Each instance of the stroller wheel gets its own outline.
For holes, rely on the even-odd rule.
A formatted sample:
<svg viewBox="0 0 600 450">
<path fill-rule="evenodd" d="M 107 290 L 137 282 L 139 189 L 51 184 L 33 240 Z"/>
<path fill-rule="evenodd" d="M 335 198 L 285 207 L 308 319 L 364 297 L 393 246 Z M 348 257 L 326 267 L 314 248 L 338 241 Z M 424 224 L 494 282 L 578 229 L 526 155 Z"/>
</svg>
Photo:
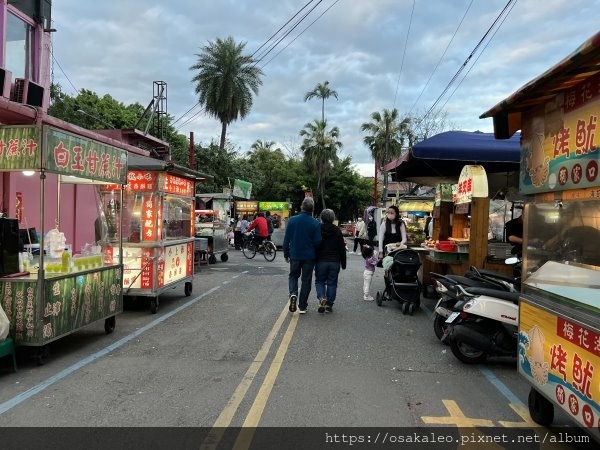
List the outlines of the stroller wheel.
<svg viewBox="0 0 600 450">
<path fill-rule="evenodd" d="M 404 302 L 401 307 L 402 313 L 406 315 L 408 313 L 409 309 L 409 303 L 405 302 Z"/>
<path fill-rule="evenodd" d="M 410 303 L 408 306 L 408 314 L 412 316 L 416 308 L 416 305 L 414 303 Z"/>
<path fill-rule="evenodd" d="M 382 306 L 382 296 L 379 291 L 376 294 L 375 300 L 377 305 L 378 306 Z"/>
</svg>

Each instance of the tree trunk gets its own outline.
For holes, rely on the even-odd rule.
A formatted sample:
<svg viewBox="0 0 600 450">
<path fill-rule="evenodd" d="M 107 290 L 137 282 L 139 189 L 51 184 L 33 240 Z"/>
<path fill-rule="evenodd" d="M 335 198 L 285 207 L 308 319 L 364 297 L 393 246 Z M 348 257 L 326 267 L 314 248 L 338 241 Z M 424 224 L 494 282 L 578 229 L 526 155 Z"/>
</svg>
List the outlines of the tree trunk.
<svg viewBox="0 0 600 450">
<path fill-rule="evenodd" d="M 324 123 L 324 104 L 325 100 L 323 97 L 322 102 L 322 120 Z"/>
<path fill-rule="evenodd" d="M 227 124 L 226 122 L 222 122 L 222 130 L 220 140 L 220 150 L 223 151 L 224 149 L 225 142 L 226 136 Z"/>
</svg>

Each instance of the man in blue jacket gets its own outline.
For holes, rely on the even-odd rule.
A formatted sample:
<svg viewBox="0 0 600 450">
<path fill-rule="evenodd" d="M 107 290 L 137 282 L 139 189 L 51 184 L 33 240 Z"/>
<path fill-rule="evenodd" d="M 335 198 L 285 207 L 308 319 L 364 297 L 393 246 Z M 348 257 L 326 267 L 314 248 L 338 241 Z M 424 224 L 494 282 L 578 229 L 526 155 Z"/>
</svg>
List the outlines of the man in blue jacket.
<svg viewBox="0 0 600 450">
<path fill-rule="evenodd" d="M 295 312 L 297 308 L 300 314 L 306 314 L 309 294 L 311 290 L 312 278 L 316 257 L 316 247 L 321 243 L 321 228 L 319 223 L 312 215 L 314 208 L 314 201 L 312 197 L 305 197 L 301 205 L 301 213 L 289 219 L 286 227 L 283 244 L 283 248 L 285 261 L 290 263 L 289 282 L 289 312 Z M 298 280 L 301 276 L 301 283 L 300 296 L 298 299 Z"/>
</svg>

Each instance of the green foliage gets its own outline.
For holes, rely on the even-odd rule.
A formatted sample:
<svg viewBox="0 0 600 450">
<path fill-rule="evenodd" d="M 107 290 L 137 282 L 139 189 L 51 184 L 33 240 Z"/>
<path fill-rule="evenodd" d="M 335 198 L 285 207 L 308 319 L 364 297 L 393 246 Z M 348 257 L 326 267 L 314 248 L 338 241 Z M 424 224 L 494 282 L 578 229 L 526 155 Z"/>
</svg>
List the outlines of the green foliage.
<svg viewBox="0 0 600 450">
<path fill-rule="evenodd" d="M 342 142 L 338 140 L 340 136 L 340 132 L 338 128 L 334 127 L 328 130 L 326 120 L 315 120 L 314 123 L 309 123 L 305 124 L 304 129 L 300 131 L 300 136 L 304 138 L 301 148 L 304 154 L 304 162 L 308 170 L 313 171 L 317 178 L 317 188 L 320 194 L 323 209 L 326 209 L 325 202 L 324 185 L 328 174 L 332 166 L 336 164 L 339 159 L 337 153 L 342 146 Z"/>
<path fill-rule="evenodd" d="M 238 118 L 243 119 L 250 112 L 253 102 L 253 94 L 257 96 L 259 87 L 262 83 L 261 77 L 263 73 L 251 56 L 243 55 L 245 43 L 236 43 L 231 36 L 223 40 L 219 38 L 203 47 L 203 53 L 197 54 L 198 60 L 190 69 L 198 72 L 192 80 L 195 84 L 195 91 L 199 96 L 199 102 L 208 114 L 216 118 L 221 122 L 222 128 L 220 143 L 220 148 L 224 150 L 227 126 Z"/>
</svg>

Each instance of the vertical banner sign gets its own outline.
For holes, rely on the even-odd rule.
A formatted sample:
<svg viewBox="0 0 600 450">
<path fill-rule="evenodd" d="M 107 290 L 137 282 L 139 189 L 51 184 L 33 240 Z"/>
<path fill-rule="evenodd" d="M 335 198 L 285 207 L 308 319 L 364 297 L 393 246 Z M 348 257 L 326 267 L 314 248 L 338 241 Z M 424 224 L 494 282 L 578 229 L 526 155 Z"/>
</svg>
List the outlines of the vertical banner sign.
<svg viewBox="0 0 600 450">
<path fill-rule="evenodd" d="M 156 241 L 158 237 L 157 230 L 157 211 L 155 199 L 152 195 L 147 195 L 142 198 L 142 241 Z"/>
<path fill-rule="evenodd" d="M 23 208 L 22 203 L 22 193 L 20 192 L 16 192 L 16 203 L 15 208 L 16 206 L 16 210 L 15 212 L 18 223 L 22 223 L 22 212 Z"/>
<path fill-rule="evenodd" d="M 28 169 L 33 170 L 41 168 L 41 135 L 39 127 L 23 126 L 25 127 L 0 127 L 0 170 L 23 170 Z"/>
<path fill-rule="evenodd" d="M 107 145 L 100 142 L 85 138 L 50 127 L 44 126 L 46 141 L 45 167 L 52 172 L 110 183 L 127 184 L 127 151 Z"/>
<path fill-rule="evenodd" d="M 143 248 L 142 251 L 142 263 L 141 286 L 142 289 L 151 289 L 153 281 L 153 273 L 154 269 L 153 258 L 155 249 L 149 248 Z"/>
</svg>

